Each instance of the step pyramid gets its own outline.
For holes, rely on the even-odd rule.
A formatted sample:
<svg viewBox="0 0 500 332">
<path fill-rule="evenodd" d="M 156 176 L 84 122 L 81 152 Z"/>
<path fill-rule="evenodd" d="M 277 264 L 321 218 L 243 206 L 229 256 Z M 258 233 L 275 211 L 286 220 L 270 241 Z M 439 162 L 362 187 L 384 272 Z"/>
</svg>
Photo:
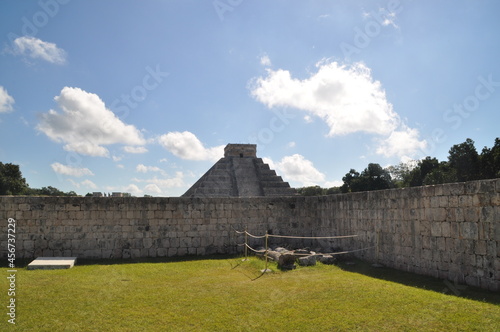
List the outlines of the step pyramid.
<svg viewBox="0 0 500 332">
<path fill-rule="evenodd" d="M 296 191 L 286 182 L 260 158 L 256 156 L 256 144 L 228 144 L 224 150 L 224 157 L 217 162 L 189 189 L 181 197 L 240 197 L 263 196 L 286 196 L 295 195 Z"/>
</svg>

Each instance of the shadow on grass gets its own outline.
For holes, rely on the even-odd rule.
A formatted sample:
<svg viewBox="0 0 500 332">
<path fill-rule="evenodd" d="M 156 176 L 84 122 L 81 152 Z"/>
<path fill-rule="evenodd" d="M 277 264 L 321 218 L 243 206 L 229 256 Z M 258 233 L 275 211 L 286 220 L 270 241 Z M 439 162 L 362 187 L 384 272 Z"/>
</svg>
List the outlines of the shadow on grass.
<svg viewBox="0 0 500 332">
<path fill-rule="evenodd" d="M 366 262 L 358 260 L 340 262 L 338 265 L 342 270 L 350 272 L 362 274 L 370 277 L 401 284 L 412 287 L 428 290 L 477 301 L 486 302 L 500 306 L 500 293 L 489 291 L 479 288 L 465 285 L 461 285 L 450 281 L 416 274 L 385 267 L 375 267 Z"/>
</svg>

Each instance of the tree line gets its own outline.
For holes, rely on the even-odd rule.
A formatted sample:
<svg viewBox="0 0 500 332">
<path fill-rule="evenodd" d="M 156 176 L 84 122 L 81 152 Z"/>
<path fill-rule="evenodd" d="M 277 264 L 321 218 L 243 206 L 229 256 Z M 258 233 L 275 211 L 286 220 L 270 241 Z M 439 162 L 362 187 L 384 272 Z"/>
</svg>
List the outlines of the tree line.
<svg viewBox="0 0 500 332">
<path fill-rule="evenodd" d="M 324 195 L 342 193 L 409 187 L 486 179 L 500 178 L 500 138 L 495 139 L 493 147 L 484 147 L 479 155 L 476 149 L 473 140 L 468 138 L 464 143 L 454 145 L 450 148 L 447 162 L 429 156 L 419 161 L 414 161 L 384 168 L 375 163 L 370 163 L 361 173 L 352 168 L 342 179 L 343 185 L 339 187 L 323 188 L 316 186 L 297 188 L 298 193 L 305 196 Z"/>
<path fill-rule="evenodd" d="M 384 168 L 376 163 L 370 163 L 361 173 L 352 168 L 342 179 L 343 185 L 339 187 L 323 188 L 316 186 L 305 187 L 296 189 L 298 193 L 305 196 L 324 195 L 353 192 L 409 187 L 496 178 L 500 178 L 500 138 L 495 139 L 493 147 L 484 147 L 479 155 L 476 149 L 473 140 L 469 138 L 464 142 L 453 146 L 449 151 L 448 161 L 440 161 L 429 156 L 421 160 L 410 162 Z M 64 192 L 54 187 L 30 188 L 22 174 L 18 165 L 0 162 L 0 195 L 78 196 L 74 191 Z"/>
<path fill-rule="evenodd" d="M 22 174 L 19 166 L 11 163 L 4 163 L 0 162 L 0 195 L 16 195 L 39 196 L 77 196 L 76 192 L 72 191 L 66 193 L 56 188 L 51 186 L 39 188 L 30 188 Z"/>
</svg>

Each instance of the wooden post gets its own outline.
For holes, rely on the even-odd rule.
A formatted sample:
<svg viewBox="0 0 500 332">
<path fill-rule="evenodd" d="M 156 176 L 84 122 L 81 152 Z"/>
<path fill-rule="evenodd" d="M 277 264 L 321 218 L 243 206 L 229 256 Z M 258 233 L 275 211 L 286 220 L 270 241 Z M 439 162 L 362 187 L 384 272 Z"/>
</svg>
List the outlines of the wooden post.
<svg viewBox="0 0 500 332">
<path fill-rule="evenodd" d="M 268 233 L 266 230 L 265 239 L 265 249 L 266 247 L 265 256 L 265 270 L 267 273 L 268 267 Z"/>
<path fill-rule="evenodd" d="M 263 273 L 273 272 L 269 269 L 268 268 L 268 250 L 269 252 L 268 243 L 268 233 L 266 230 L 265 239 L 265 269 L 261 270 L 262 274 Z"/>
<path fill-rule="evenodd" d="M 248 234 L 246 228 L 245 231 L 245 259 L 244 259 L 245 261 L 248 260 Z"/>
</svg>

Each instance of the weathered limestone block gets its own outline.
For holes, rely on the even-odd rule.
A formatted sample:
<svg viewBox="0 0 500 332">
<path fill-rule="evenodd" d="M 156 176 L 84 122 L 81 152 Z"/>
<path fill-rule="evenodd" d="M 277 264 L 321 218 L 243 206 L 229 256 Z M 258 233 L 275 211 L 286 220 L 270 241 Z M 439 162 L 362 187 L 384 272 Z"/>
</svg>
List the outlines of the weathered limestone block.
<svg viewBox="0 0 500 332">
<path fill-rule="evenodd" d="M 298 260 L 298 264 L 302 266 L 312 266 L 316 265 L 317 260 L 317 256 L 315 255 L 309 255 L 311 256 L 299 257 Z"/>
<path fill-rule="evenodd" d="M 448 222 L 442 222 L 441 225 L 441 230 L 442 236 L 446 238 L 451 236 L 450 223 Z"/>
<path fill-rule="evenodd" d="M 143 239 L 143 247 L 148 249 L 152 247 L 153 243 L 153 239 L 148 237 L 144 238 Z"/>
<path fill-rule="evenodd" d="M 465 239 L 473 239 L 477 240 L 478 238 L 478 228 L 477 223 L 473 222 L 462 222 L 464 223 L 460 223 L 460 227 L 459 228 L 460 232 L 460 236 L 464 238 Z"/>
<path fill-rule="evenodd" d="M 475 254 L 480 255 L 486 255 L 487 251 L 486 241 L 482 240 L 477 240 L 479 241 L 475 241 Z"/>
<path fill-rule="evenodd" d="M 140 258 L 141 256 L 141 249 L 135 248 L 131 248 L 130 251 L 130 257 L 133 258 Z"/>
<path fill-rule="evenodd" d="M 431 236 L 437 237 L 442 236 L 442 231 L 441 224 L 443 223 L 438 222 L 434 222 L 432 223 L 431 224 Z"/>
<path fill-rule="evenodd" d="M 476 207 L 469 207 L 471 208 L 466 208 L 464 211 L 464 220 L 467 222 L 475 222 L 479 221 L 479 209 Z"/>
<path fill-rule="evenodd" d="M 321 255 L 319 259 L 321 263 L 329 265 L 334 264 L 336 263 L 336 259 L 335 256 L 329 255 Z"/>
<path fill-rule="evenodd" d="M 490 194 L 478 193 L 480 194 L 477 194 L 472 196 L 472 206 L 477 207 L 487 206 L 491 204 Z"/>
</svg>

